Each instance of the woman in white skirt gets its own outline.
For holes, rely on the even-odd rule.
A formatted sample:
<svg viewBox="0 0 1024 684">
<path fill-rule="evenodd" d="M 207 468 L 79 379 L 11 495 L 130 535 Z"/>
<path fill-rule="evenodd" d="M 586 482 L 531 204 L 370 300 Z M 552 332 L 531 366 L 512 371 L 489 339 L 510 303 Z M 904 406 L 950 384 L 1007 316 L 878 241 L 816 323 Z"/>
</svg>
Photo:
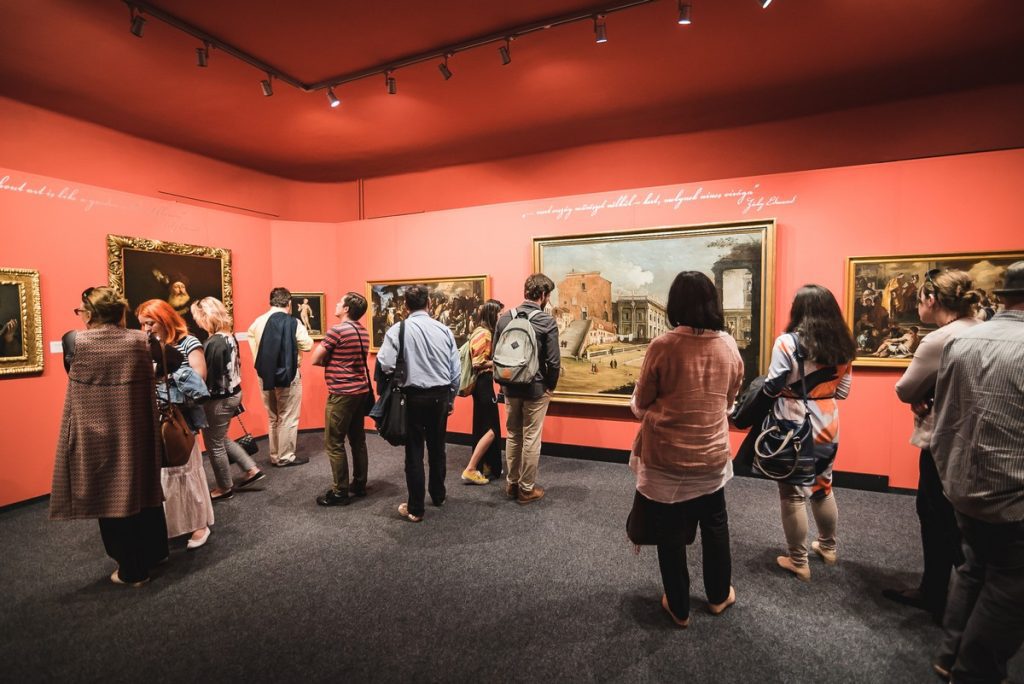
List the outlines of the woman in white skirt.
<svg viewBox="0 0 1024 684">
<path fill-rule="evenodd" d="M 162 469 L 161 478 L 165 499 L 165 511 L 169 539 L 189 534 L 187 549 L 195 549 L 205 544 L 210 534 L 210 527 L 214 522 L 214 513 L 198 440 L 188 461 L 184 466 Z M 201 379 L 205 390 L 206 363 L 202 345 L 196 337 L 189 335 L 185 321 L 166 301 L 155 299 L 144 302 L 138 307 L 136 313 L 143 330 L 151 333 L 164 343 L 178 349 L 190 369 Z M 194 431 L 206 426 L 205 414 L 202 407 L 181 406 L 182 412 Z"/>
</svg>

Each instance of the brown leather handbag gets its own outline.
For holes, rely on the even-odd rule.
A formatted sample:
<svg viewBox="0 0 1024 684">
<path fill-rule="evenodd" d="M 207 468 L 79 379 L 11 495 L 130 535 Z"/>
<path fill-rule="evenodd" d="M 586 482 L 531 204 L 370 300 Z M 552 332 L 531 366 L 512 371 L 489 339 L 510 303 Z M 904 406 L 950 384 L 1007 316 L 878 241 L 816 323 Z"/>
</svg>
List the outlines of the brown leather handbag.
<svg viewBox="0 0 1024 684">
<path fill-rule="evenodd" d="M 187 464 L 195 444 L 195 437 L 179 408 L 171 402 L 162 403 L 158 394 L 157 403 L 159 414 L 160 434 L 164 449 L 163 462 L 163 467 L 179 467 Z M 166 346 L 161 343 L 165 374 L 164 382 L 168 388 L 172 380 L 169 372 L 167 372 Z"/>
</svg>

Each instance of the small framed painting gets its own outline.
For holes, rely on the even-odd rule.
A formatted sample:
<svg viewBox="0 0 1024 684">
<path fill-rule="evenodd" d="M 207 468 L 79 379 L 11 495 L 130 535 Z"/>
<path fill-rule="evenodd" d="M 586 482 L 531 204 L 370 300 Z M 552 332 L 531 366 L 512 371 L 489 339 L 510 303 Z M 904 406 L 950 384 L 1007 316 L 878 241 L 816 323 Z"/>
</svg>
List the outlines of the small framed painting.
<svg viewBox="0 0 1024 684">
<path fill-rule="evenodd" d="M 311 337 L 315 340 L 323 339 L 326 329 L 325 292 L 293 292 L 291 296 L 291 315 L 296 318 L 305 326 Z"/>
<path fill-rule="evenodd" d="M 43 369 L 43 353 L 39 277 L 39 272 L 33 269 L 0 268 L 0 376 L 41 373 Z"/>
<path fill-rule="evenodd" d="M 971 277 L 973 288 L 981 292 L 982 300 L 976 316 L 987 320 L 1003 306 L 992 290 L 1001 287 L 1007 266 L 1024 258 L 1024 252 L 993 252 L 989 253 L 907 255 L 848 258 L 846 268 L 846 318 L 858 345 L 854 366 L 907 367 L 922 339 L 936 328 L 922 322 L 918 314 L 918 293 L 929 272 L 935 269 L 955 269 L 965 271 Z"/>
<path fill-rule="evenodd" d="M 457 345 L 461 346 L 468 338 L 473 329 L 477 308 L 489 298 L 490 294 L 488 275 L 378 281 L 367 282 L 367 299 L 369 308 L 368 329 L 372 353 L 378 351 L 389 328 L 406 316 L 403 300 L 405 289 L 414 285 L 425 285 L 430 292 L 428 306 L 432 316 L 452 330 Z"/>
</svg>

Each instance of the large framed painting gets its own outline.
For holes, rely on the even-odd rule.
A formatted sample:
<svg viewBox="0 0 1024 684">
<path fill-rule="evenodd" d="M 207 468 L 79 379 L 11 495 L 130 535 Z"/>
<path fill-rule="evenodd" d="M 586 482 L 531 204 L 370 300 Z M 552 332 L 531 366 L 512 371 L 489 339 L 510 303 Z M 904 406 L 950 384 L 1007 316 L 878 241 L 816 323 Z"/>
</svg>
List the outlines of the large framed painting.
<svg viewBox="0 0 1024 684">
<path fill-rule="evenodd" d="M 325 336 L 326 326 L 325 294 L 321 292 L 293 292 L 291 296 L 291 306 L 292 316 L 296 318 L 305 326 L 311 337 L 315 340 L 320 340 Z"/>
<path fill-rule="evenodd" d="M 856 257 L 849 258 L 846 267 L 846 317 L 857 343 L 857 356 L 853 365 L 885 367 L 907 367 L 921 340 L 936 328 L 921 321 L 918 314 L 917 302 L 919 289 L 932 269 L 959 269 L 970 274 L 975 289 L 982 292 L 983 300 L 977 316 L 988 318 L 1002 307 L 992 290 L 1001 286 L 1007 266 L 1024 258 L 1024 252 L 994 252 L 989 253 L 944 254 Z"/>
<path fill-rule="evenodd" d="M 33 269 L 0 268 L 0 376 L 39 373 L 43 371 L 43 350 L 39 278 L 39 272 Z"/>
<path fill-rule="evenodd" d="M 190 333 L 202 340 L 208 335 L 196 325 L 190 311 L 190 303 L 207 296 L 216 297 L 223 302 L 229 313 L 233 313 L 231 262 L 231 252 L 227 249 L 160 241 L 127 236 L 107 235 L 109 285 L 121 291 L 129 302 L 128 327 L 138 329 L 139 323 L 133 312 L 142 303 L 150 299 L 164 299 L 186 320 Z"/>
<path fill-rule="evenodd" d="M 434 318 L 448 326 L 453 332 L 457 345 L 461 346 L 468 338 L 474 326 L 474 318 L 477 308 L 490 297 L 489 277 L 485 275 L 378 281 L 367 282 L 366 295 L 369 306 L 369 332 L 371 347 L 370 351 L 378 352 L 388 328 L 405 318 L 403 300 L 405 289 L 413 285 L 425 285 L 430 293 L 429 308 Z"/>
<path fill-rule="evenodd" d="M 567 402 L 628 405 L 650 341 L 671 328 L 666 315 L 667 294 L 676 274 L 687 269 L 705 272 L 716 284 L 730 334 L 735 338 L 742 354 L 748 382 L 766 367 L 770 356 L 774 292 L 774 220 L 681 227 L 667 227 L 621 232 L 534 239 L 534 271 L 546 273 L 557 285 L 550 302 L 559 330 L 562 373 L 554 399 Z"/>
</svg>

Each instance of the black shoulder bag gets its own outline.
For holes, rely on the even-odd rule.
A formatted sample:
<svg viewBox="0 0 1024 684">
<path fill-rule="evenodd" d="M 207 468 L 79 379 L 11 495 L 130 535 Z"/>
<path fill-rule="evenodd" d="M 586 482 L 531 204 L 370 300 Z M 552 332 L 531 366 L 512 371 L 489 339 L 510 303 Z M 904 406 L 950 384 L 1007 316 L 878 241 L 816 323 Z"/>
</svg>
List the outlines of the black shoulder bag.
<svg viewBox="0 0 1024 684">
<path fill-rule="evenodd" d="M 377 425 L 378 434 L 395 447 L 405 445 L 407 439 L 406 406 L 406 399 L 403 390 L 407 377 L 407 371 L 404 353 L 404 328 L 405 320 L 400 322 L 399 343 L 399 349 L 395 368 L 389 381 L 388 396 L 382 416 Z"/>
<path fill-rule="evenodd" d="M 754 442 L 753 464 L 755 469 L 768 478 L 781 481 L 791 480 L 804 481 L 809 478 L 813 478 L 815 461 L 813 439 L 813 434 L 804 366 L 805 355 L 795 334 L 791 334 L 795 343 L 794 355 L 797 361 L 800 379 L 801 395 L 805 414 L 801 423 L 776 416 L 774 403 L 762 424 L 760 432 Z"/>
<path fill-rule="evenodd" d="M 365 375 L 368 389 L 368 393 L 364 401 L 363 414 L 365 416 L 369 415 L 376 402 L 373 387 L 371 382 L 367 362 L 367 357 L 365 349 L 363 345 L 359 328 L 349 321 L 349 324 L 355 332 L 360 346 L 361 358 L 363 362 Z"/>
</svg>

